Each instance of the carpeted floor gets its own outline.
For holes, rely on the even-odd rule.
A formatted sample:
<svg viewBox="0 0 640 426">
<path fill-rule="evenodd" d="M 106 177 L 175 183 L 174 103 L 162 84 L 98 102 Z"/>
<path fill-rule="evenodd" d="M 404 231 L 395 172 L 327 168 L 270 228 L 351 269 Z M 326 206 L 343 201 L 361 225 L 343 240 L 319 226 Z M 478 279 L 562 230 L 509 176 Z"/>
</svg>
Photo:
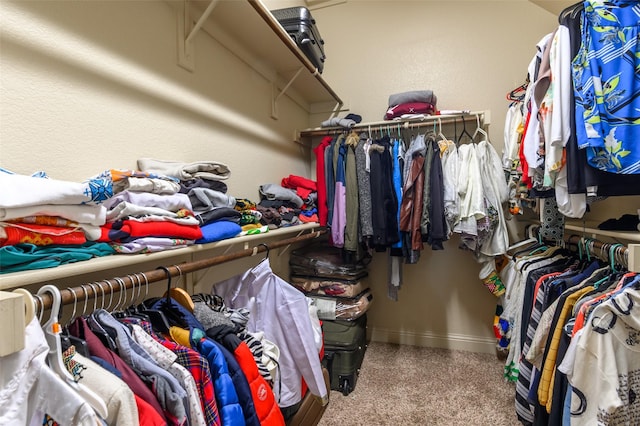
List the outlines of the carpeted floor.
<svg viewBox="0 0 640 426">
<path fill-rule="evenodd" d="M 420 425 L 424 426 L 447 425 L 511 426 L 520 424 L 515 417 L 514 398 L 514 385 L 504 382 L 502 373 L 504 362 L 493 355 L 468 352 L 371 342 L 366 352 L 361 371 L 354 391 L 346 397 L 336 391 L 331 392 L 329 405 L 318 426 Z"/>
</svg>

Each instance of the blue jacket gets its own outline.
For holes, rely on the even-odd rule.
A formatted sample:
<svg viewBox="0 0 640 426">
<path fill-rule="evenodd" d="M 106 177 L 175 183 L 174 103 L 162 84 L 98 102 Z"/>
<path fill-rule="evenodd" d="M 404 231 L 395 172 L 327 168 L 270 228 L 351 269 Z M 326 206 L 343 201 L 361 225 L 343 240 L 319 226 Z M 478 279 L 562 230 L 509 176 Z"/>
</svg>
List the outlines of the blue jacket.
<svg viewBox="0 0 640 426">
<path fill-rule="evenodd" d="M 210 338 L 208 338 L 223 354 L 227 363 L 230 375 L 239 399 L 247 426 L 260 426 L 260 422 L 257 416 L 250 387 L 247 379 L 238 362 L 232 353 L 221 344 Z"/>
<path fill-rule="evenodd" d="M 218 346 L 199 329 L 191 329 L 191 337 L 192 347 L 208 359 L 210 366 L 211 372 L 214 383 L 214 388 L 216 401 L 221 420 L 223 426 L 246 426 L 245 416 L 231 375 L 229 371 L 225 356 Z"/>
</svg>

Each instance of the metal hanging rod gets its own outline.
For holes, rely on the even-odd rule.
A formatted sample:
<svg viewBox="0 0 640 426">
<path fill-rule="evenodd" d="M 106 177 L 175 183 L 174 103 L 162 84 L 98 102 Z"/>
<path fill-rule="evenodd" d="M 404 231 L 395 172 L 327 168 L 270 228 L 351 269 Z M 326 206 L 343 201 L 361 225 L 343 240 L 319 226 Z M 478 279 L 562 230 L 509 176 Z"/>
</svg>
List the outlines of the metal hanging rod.
<svg viewBox="0 0 640 426">
<path fill-rule="evenodd" d="M 139 287 L 141 282 L 150 283 L 168 280 L 168 276 L 174 277 L 207 268 L 234 260 L 255 255 L 261 252 L 268 252 L 272 249 L 282 247 L 316 238 L 327 232 L 322 229 L 267 244 L 261 243 L 251 248 L 244 249 L 230 254 L 224 254 L 201 260 L 162 267 L 150 271 L 134 273 L 123 277 L 112 278 L 98 282 L 86 283 L 79 286 L 61 289 L 61 303 L 65 305 L 77 303 L 77 300 L 83 300 L 127 290 Z M 36 311 L 40 312 L 51 308 L 53 299 L 49 292 L 35 298 Z"/>
<path fill-rule="evenodd" d="M 452 113 L 426 116 L 422 118 L 403 120 L 386 120 L 373 122 L 361 123 L 355 125 L 351 128 L 335 127 L 323 127 L 302 130 L 298 132 L 300 137 L 324 136 L 330 134 L 334 134 L 352 130 L 364 130 L 379 129 L 388 130 L 407 129 L 438 125 L 453 124 L 457 122 L 479 122 L 483 126 L 490 125 L 490 115 L 488 111 L 461 111 L 458 113 Z"/>
</svg>

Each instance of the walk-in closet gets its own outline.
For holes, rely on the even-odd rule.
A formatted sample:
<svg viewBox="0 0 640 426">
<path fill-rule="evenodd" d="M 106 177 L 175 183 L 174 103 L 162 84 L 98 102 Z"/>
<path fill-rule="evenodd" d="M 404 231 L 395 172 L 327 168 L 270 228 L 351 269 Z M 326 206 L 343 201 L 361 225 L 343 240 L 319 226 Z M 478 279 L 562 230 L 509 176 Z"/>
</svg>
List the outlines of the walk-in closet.
<svg viewBox="0 0 640 426">
<path fill-rule="evenodd" d="M 542 1 L 242 0 L 1 0 L 0 5 L 0 324 L 0 425 L 8 425 L 442 425 L 640 425 L 640 285 L 640 147 L 640 2 L 627 0 Z M 306 39 L 291 35 L 290 16 L 301 20 Z M 351 332 L 358 342 L 339 341 Z"/>
</svg>

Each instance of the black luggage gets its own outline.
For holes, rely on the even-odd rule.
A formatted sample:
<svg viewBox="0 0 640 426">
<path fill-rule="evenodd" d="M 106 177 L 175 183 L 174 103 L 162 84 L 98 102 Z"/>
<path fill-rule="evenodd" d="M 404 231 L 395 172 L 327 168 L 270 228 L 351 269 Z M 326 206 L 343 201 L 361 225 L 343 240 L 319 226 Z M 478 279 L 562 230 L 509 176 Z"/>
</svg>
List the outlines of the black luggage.
<svg viewBox="0 0 640 426">
<path fill-rule="evenodd" d="M 348 281 L 356 281 L 368 276 L 367 265 L 362 261 L 357 261 L 348 257 L 344 250 L 331 246 L 326 242 L 317 244 L 312 244 L 292 251 L 289 262 L 291 276 L 302 276 L 333 279 L 338 279 Z"/>
<path fill-rule="evenodd" d="M 323 321 L 324 345 L 324 356 L 322 363 L 329 372 L 331 389 L 342 392 L 346 396 L 354 390 L 367 347 L 366 327 L 367 319 L 365 314 L 352 321 L 337 320 L 333 321 Z"/>
<path fill-rule="evenodd" d="M 306 7 L 290 7 L 288 8 L 273 10 L 271 12 L 308 58 L 316 67 L 319 73 L 323 73 L 324 64 L 326 57 L 324 53 L 324 41 L 321 37 L 315 22 L 310 12 Z"/>
</svg>

